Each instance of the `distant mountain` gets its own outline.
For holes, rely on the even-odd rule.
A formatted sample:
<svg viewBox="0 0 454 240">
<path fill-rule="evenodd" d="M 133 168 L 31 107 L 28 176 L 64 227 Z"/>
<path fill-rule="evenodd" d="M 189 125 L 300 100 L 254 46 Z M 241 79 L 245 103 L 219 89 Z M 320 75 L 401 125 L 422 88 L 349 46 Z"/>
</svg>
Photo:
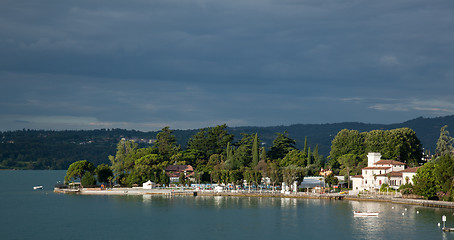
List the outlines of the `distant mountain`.
<svg viewBox="0 0 454 240">
<path fill-rule="evenodd" d="M 116 145 L 121 138 L 133 139 L 143 146 L 150 146 L 155 138 L 158 132 L 145 132 L 133 130 L 115 129 L 100 129 L 100 130 L 60 131 L 26 130 L 0 132 L 0 168 L 37 169 L 65 169 L 73 162 L 84 159 L 91 161 L 96 165 L 102 163 L 109 163 L 108 155 L 114 155 L 116 151 Z M 257 127 L 230 127 L 228 131 L 235 135 L 235 142 L 241 138 L 241 133 L 258 133 L 260 139 L 268 149 L 278 133 L 283 133 L 287 131 L 290 137 L 296 140 L 298 148 L 303 149 L 306 136 L 308 144 L 312 151 L 318 145 L 320 154 L 326 157 L 329 153 L 332 140 L 341 129 L 357 130 L 361 132 L 376 130 L 387 130 L 405 127 L 414 129 L 424 148 L 434 153 L 441 126 L 447 125 L 454 129 L 454 115 L 442 117 L 432 118 L 425 118 L 421 117 L 401 123 L 393 124 L 369 124 L 353 122 L 326 124 L 298 124 L 287 126 Z M 173 130 L 178 142 L 184 149 L 189 138 L 199 131 L 197 128 L 190 130 Z"/>
</svg>

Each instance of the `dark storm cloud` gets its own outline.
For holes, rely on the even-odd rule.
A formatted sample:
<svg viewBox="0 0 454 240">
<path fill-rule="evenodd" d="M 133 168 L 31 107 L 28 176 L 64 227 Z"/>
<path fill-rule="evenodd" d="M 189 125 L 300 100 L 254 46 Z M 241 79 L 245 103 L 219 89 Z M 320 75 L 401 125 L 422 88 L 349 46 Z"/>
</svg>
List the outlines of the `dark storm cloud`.
<svg viewBox="0 0 454 240">
<path fill-rule="evenodd" d="M 385 123 L 403 121 L 415 117 L 454 114 L 453 80 L 454 5 L 453 1 L 361 1 L 357 0 L 331 1 L 215 1 L 205 0 L 183 1 L 56 1 L 0 1 L 0 77 L 1 85 L 0 121 L 3 129 L 29 128 L 85 128 L 120 127 L 153 130 L 169 125 L 173 128 L 197 128 L 226 122 L 230 125 L 265 125 L 354 121 Z"/>
</svg>

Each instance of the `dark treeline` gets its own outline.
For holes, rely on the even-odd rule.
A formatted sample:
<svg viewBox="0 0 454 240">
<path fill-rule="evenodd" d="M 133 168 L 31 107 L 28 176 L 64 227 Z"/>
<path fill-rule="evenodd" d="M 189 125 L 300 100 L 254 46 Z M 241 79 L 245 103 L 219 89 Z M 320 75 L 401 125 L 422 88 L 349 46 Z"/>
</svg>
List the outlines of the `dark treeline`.
<svg viewBox="0 0 454 240">
<path fill-rule="evenodd" d="M 157 132 L 145 132 L 132 130 L 114 129 L 102 129 L 98 130 L 53 131 L 41 130 L 24 130 L 0 132 L 0 169 L 67 169 L 70 164 L 79 160 L 87 159 L 96 165 L 110 162 L 107 156 L 116 154 L 116 145 L 123 137 L 127 140 L 133 139 L 141 147 L 151 146 L 149 140 L 156 139 Z M 423 147 L 426 151 L 433 152 L 438 136 L 438 130 L 445 125 L 454 126 L 454 116 L 434 118 L 419 118 L 402 123 L 385 125 L 379 124 L 349 123 L 321 124 L 299 124 L 288 126 L 262 127 L 230 127 L 226 129 L 234 136 L 234 142 L 239 141 L 244 133 L 249 134 L 258 134 L 263 147 L 269 150 L 277 133 L 288 132 L 288 136 L 296 141 L 295 147 L 300 150 L 304 149 L 305 138 L 309 139 L 309 145 L 313 150 L 317 144 L 319 155 L 328 156 L 331 150 L 331 142 L 341 129 L 349 129 L 364 132 L 375 130 L 387 130 L 406 127 L 414 130 Z M 200 130 L 174 130 L 173 134 L 181 148 L 185 149 L 190 138 Z"/>
</svg>

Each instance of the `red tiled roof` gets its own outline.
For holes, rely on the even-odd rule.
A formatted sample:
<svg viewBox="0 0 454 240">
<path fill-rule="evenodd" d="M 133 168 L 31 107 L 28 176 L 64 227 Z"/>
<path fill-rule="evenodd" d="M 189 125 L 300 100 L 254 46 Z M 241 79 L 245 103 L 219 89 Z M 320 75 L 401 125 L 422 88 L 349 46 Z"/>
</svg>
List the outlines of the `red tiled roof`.
<svg viewBox="0 0 454 240">
<path fill-rule="evenodd" d="M 388 176 L 388 174 L 392 177 L 402 177 L 402 171 L 392 171 L 394 172 L 390 172 L 385 174 L 376 175 L 379 176 Z"/>
<path fill-rule="evenodd" d="M 357 175 L 353 176 L 350 176 L 350 178 L 363 178 L 363 176 L 361 175 Z"/>
<path fill-rule="evenodd" d="M 390 168 L 392 167 L 366 167 L 362 169 L 370 170 L 368 169 L 377 170 L 385 170 Z"/>
<path fill-rule="evenodd" d="M 406 165 L 405 163 L 393 160 L 380 160 L 376 162 L 375 161 L 374 165 Z"/>
<path fill-rule="evenodd" d="M 190 165 L 170 165 L 164 170 L 167 171 L 176 172 L 193 171 L 193 167 Z"/>
<path fill-rule="evenodd" d="M 170 177 L 179 178 L 181 173 L 183 172 L 167 172 L 166 174 L 170 179 Z M 192 172 L 187 172 L 186 176 L 184 177 L 190 177 L 194 175 L 196 173 Z"/>
<path fill-rule="evenodd" d="M 186 172 L 186 176 L 184 177 L 189 177 L 194 175 L 195 174 L 191 165 L 168 165 L 165 170 L 168 177 L 180 177 L 180 174 Z"/>
<path fill-rule="evenodd" d="M 413 168 L 408 168 L 401 171 L 399 172 L 409 172 L 416 173 L 416 171 L 420 168 L 422 167 L 415 167 Z"/>
</svg>

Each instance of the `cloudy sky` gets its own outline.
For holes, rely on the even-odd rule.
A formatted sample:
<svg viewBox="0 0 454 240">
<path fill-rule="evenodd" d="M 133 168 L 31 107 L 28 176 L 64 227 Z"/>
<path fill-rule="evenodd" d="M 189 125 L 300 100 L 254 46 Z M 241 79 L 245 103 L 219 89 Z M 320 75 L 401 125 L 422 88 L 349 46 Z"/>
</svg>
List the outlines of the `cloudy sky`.
<svg viewBox="0 0 454 240">
<path fill-rule="evenodd" d="M 0 131 L 20 129 L 83 129 L 120 128 L 150 131 L 169 126 L 173 129 L 190 129 L 213 126 L 225 123 L 230 126 L 268 126 L 301 123 L 331 123 L 349 121 L 372 123 L 398 123 L 418 117 L 434 117 L 454 114 L 454 0 L 384 0 L 380 1 L 360 0 L 151 0 L 88 0 L 68 1 L 0 0 Z"/>
</svg>

